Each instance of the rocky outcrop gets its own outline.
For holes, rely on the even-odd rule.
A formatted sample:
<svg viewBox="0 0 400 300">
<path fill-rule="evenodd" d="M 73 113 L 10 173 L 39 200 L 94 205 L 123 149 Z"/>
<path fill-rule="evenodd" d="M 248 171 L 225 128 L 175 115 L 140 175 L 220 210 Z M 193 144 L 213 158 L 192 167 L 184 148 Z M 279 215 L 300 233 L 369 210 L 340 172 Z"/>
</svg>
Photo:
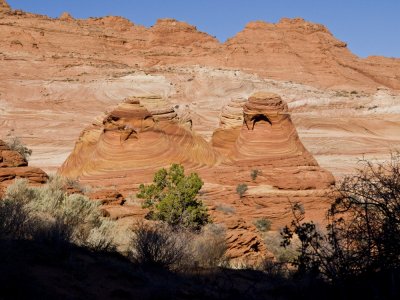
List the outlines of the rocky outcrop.
<svg viewBox="0 0 400 300">
<path fill-rule="evenodd" d="M 213 147 L 230 161 L 228 165 L 249 169 L 257 169 L 266 176 L 265 183 L 278 188 L 299 190 L 324 188 L 332 184 L 334 180 L 331 174 L 318 166 L 316 161 L 303 145 L 291 120 L 286 103 L 276 94 L 260 92 L 252 95 L 243 106 L 242 113 L 242 124 L 232 122 L 230 126 L 226 126 L 226 120 L 221 122 L 221 128 L 214 132 L 212 140 Z M 222 113 L 221 118 L 225 119 L 226 114 Z M 231 115 L 238 116 L 237 112 Z"/>
<path fill-rule="evenodd" d="M 60 16 L 59 18 L 60 20 L 69 22 L 74 20 L 74 19 L 71 15 L 71 14 L 67 12 L 63 12 Z"/>
<path fill-rule="evenodd" d="M 284 19 L 277 23 L 252 22 L 241 32 L 223 44 L 188 24 L 171 19 L 161 20 L 149 29 L 119 17 L 76 19 L 67 14 L 55 19 L 44 16 L 15 11 L 11 13 L 1 13 L 0 40 L 0 114 L 1 132 L 27 136 L 34 151 L 31 161 L 53 172 L 64 161 L 83 126 L 90 124 L 94 117 L 130 94 L 141 95 L 123 103 L 85 129 L 61 172 L 101 189 L 117 187 L 128 201 L 120 205 L 119 195 L 98 195 L 112 218 L 127 222 L 127 218 L 143 217 L 141 207 L 127 196 L 135 193 L 138 184 L 150 181 L 156 170 L 173 162 L 183 163 L 188 171 L 198 172 L 205 182 L 201 198 L 210 207 L 217 207 L 212 213 L 216 223 L 231 221 L 229 232 L 233 238 L 248 232 L 239 249 L 258 249 L 260 238 L 252 223 L 263 216 L 271 219 L 274 230 L 286 224 L 291 217 L 288 202 L 299 200 L 304 203 L 308 215 L 320 221 L 327 206 L 329 186 L 334 182 L 330 174 L 318 166 L 301 144 L 305 144 L 321 165 L 341 174 L 351 171 L 359 157 L 365 152 L 383 159 L 389 149 L 399 146 L 399 97 L 393 89 L 399 88 L 400 59 L 373 57 L 362 59 L 354 55 L 323 26 L 300 19 Z M 290 104 L 291 118 L 287 114 L 284 102 L 274 108 L 262 99 L 247 102 L 247 127 L 242 108 L 243 100 L 233 101 L 225 107 L 219 120 L 219 113 L 229 98 L 248 97 L 253 90 L 271 90 L 281 95 Z M 2 170 L 26 168 L 26 162 L 15 153 L 3 151 Z M 241 199 L 236 192 L 236 185 L 248 184 L 248 190 Z M 349 92 L 324 90 L 315 87 L 345 89 Z M 301 143 L 290 119 L 294 121 L 301 138 Z M 258 174 L 254 181 L 250 175 L 254 170 Z M 1 1 L 2 7 L 8 9 L 8 5 Z M 211 143 L 207 142 L 214 131 Z"/>
<path fill-rule="evenodd" d="M 28 164 L 27 160 L 19 153 L 16 151 L 11 150 L 8 145 L 4 141 L 0 140 L 0 168 L 13 167 L 20 167 L 27 166 Z"/>
<path fill-rule="evenodd" d="M 12 183 L 16 179 L 21 178 L 25 178 L 32 184 L 41 184 L 46 182 L 48 178 L 47 174 L 42 170 L 38 168 L 33 167 L 29 167 L 27 161 L 21 154 L 16 151 L 10 149 L 9 147 L 4 141 L 0 140 L 0 195 L 2 194 L 8 185 Z"/>
<path fill-rule="evenodd" d="M 275 166 L 290 165 L 295 165 L 316 166 L 317 162 L 303 146 L 298 136 L 289 114 L 287 105 L 277 94 L 259 92 L 250 96 L 248 101 L 243 108 L 243 115 L 244 121 L 239 135 L 233 148 L 232 157 L 235 161 L 242 161 L 251 160 L 255 163 L 268 163 Z M 288 162 L 295 160 L 295 163 Z"/>
<path fill-rule="evenodd" d="M 285 18 L 274 24 L 260 21 L 250 23 L 239 33 L 222 44 L 215 38 L 198 30 L 195 26 L 172 19 L 160 19 L 150 28 L 134 24 L 123 17 L 108 16 L 100 18 L 74 19 L 67 13 L 62 14 L 58 20 L 27 13 L 19 13 L 5 15 L 4 26 L 0 32 L 0 37 L 4 42 L 0 47 L 0 52 L 6 53 L 11 42 L 19 42 L 24 45 L 22 53 L 32 56 L 32 60 L 54 56 L 63 66 L 72 64 L 71 57 L 74 65 L 86 64 L 96 66 L 102 65 L 101 61 L 108 61 L 111 69 L 115 66 L 123 66 L 128 70 L 135 66 L 146 67 L 165 65 L 203 65 L 218 68 L 223 67 L 239 69 L 270 79 L 289 80 L 321 87 L 346 88 L 364 88 L 373 89 L 379 86 L 384 86 L 395 89 L 400 89 L 399 72 L 400 60 L 378 57 L 362 59 L 351 53 L 344 42 L 337 39 L 322 25 L 309 22 L 299 18 L 291 19 Z M 4 0 L 0 4 L 3 10 L 10 10 Z M 31 42 L 32 36 L 36 40 Z"/>
<path fill-rule="evenodd" d="M 11 10 L 11 9 L 7 2 L 5 1 L 7 0 L 0 0 L 0 13 L 2 12 L 6 12 Z"/>
<path fill-rule="evenodd" d="M 63 175 L 69 177 L 87 177 L 99 175 L 108 177 L 119 176 L 129 177 L 137 174 L 139 180 L 150 180 L 155 170 L 169 165 L 173 163 L 182 163 L 192 167 L 212 166 L 219 160 L 218 156 L 207 142 L 180 124 L 174 112 L 170 109 L 161 109 L 153 110 L 154 116 L 138 99 L 130 98 L 119 105 L 100 122 L 96 123 L 82 133 L 76 145 L 74 150 L 59 171 Z"/>
<path fill-rule="evenodd" d="M 235 98 L 237 99 L 232 99 L 222 110 L 220 120 L 220 128 L 225 129 L 233 128 L 239 126 L 241 126 L 243 122 L 243 107 L 246 103 L 248 99 L 242 98 Z"/>
<path fill-rule="evenodd" d="M 59 170 L 60 175 L 77 178 L 86 183 L 103 188 L 118 186 L 118 190 L 126 197 L 142 183 L 150 182 L 156 171 L 173 163 L 183 164 L 188 172 L 197 172 L 206 184 L 202 194 L 203 200 L 210 208 L 214 222 L 225 224 L 228 230 L 229 254 L 234 259 L 241 257 L 253 261 L 258 257 L 269 255 L 254 226 L 255 220 L 261 216 L 271 216 L 277 224 L 282 224 L 288 217 L 288 199 L 302 195 L 311 203 L 318 201 L 324 196 L 334 182 L 332 175 L 320 167 L 312 156 L 303 146 L 291 121 L 286 104 L 278 95 L 267 93 L 255 93 L 246 101 L 242 99 L 234 99 L 221 113 L 221 128 L 214 133 L 212 143 L 208 143 L 180 121 L 173 109 L 162 107 L 162 98 L 154 96 L 148 97 L 130 97 L 116 107 L 100 121 L 96 122 L 82 133 L 73 151 Z M 119 201 L 117 195 L 105 196 L 100 192 L 94 198 L 106 204 L 105 210 L 115 219 L 144 215 L 145 211 L 140 212 L 140 207 Z M 236 186 L 245 183 L 253 187 L 242 199 L 236 192 Z M 250 174 L 252 170 L 257 170 L 258 178 L 252 178 Z M 314 204 L 312 211 L 322 212 L 319 206 Z M 272 198 L 274 203 L 273 210 L 270 204 Z"/>
<path fill-rule="evenodd" d="M 244 29 L 224 44 L 229 55 L 227 65 L 240 68 L 260 74 L 265 77 L 275 79 L 290 80 L 318 86 L 339 88 L 360 85 L 372 87 L 381 84 L 400 89 L 400 81 L 395 79 L 399 74 L 395 66 L 400 63 L 398 59 L 392 62 L 391 75 L 388 74 L 387 64 L 374 64 L 359 58 L 350 52 L 345 43 L 335 38 L 325 26 L 306 21 L 300 18 L 291 19 L 283 18 L 276 24 L 260 21 L 248 23 Z"/>
</svg>

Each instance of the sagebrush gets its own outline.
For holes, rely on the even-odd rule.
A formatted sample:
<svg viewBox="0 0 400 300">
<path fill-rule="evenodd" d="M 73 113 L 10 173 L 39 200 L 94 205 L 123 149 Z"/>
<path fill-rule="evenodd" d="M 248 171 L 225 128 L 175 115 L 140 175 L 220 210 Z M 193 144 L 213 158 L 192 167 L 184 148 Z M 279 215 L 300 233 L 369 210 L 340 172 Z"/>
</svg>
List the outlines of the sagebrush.
<svg viewBox="0 0 400 300">
<path fill-rule="evenodd" d="M 63 241 L 99 250 L 109 250 L 113 248 L 113 233 L 114 223 L 108 220 L 103 217 L 99 208 L 99 204 L 80 194 L 75 194 L 69 195 L 63 190 L 64 180 L 60 177 L 55 176 L 50 178 L 46 184 L 40 187 L 30 187 L 25 179 L 16 180 L 15 183 L 9 186 L 1 203 L 0 208 L 0 227 L 3 229 L 1 234 L 16 238 L 29 238 L 38 240 L 59 241 Z"/>
</svg>

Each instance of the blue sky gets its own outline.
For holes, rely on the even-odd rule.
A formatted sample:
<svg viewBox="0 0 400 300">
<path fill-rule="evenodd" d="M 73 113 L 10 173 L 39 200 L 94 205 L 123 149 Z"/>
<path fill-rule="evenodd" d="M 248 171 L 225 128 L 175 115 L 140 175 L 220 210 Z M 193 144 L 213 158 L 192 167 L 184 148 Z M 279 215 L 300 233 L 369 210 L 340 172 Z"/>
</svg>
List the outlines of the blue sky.
<svg viewBox="0 0 400 300">
<path fill-rule="evenodd" d="M 233 36 L 243 28 L 248 21 L 261 20 L 269 22 L 276 22 L 283 17 L 300 17 L 313 22 L 324 24 L 337 38 L 348 43 L 350 50 L 362 57 L 373 55 L 382 55 L 390 57 L 400 57 L 400 0 L 256 0 L 128 0 L 7 0 L 12 8 L 57 17 L 64 11 L 68 11 L 76 18 L 83 18 L 110 15 L 118 15 L 126 17 L 134 23 L 148 26 L 152 26 L 158 18 L 174 18 L 195 25 L 198 29 L 217 37 L 221 42 Z"/>
</svg>

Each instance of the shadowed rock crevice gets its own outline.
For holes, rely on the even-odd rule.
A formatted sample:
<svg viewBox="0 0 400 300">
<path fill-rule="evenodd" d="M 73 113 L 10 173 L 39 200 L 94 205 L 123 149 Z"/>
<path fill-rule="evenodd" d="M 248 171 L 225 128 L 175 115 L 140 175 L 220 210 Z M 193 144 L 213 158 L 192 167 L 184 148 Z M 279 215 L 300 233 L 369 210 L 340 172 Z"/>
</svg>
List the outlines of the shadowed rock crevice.
<svg viewBox="0 0 400 300">
<path fill-rule="evenodd" d="M 270 124 L 272 127 L 272 123 L 266 115 L 260 114 L 256 114 L 252 116 L 246 116 L 244 117 L 244 121 L 248 129 L 250 130 L 249 125 L 249 120 L 251 123 L 250 122 L 251 130 L 255 130 L 254 129 L 255 124 L 259 122 L 263 122 L 263 121 Z"/>
</svg>

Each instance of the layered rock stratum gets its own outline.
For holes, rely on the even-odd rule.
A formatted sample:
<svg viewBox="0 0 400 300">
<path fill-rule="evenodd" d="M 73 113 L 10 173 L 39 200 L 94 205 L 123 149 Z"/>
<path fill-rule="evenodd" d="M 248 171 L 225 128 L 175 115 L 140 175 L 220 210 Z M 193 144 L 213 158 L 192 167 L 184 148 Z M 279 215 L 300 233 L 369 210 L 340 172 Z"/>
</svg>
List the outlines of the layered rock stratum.
<svg viewBox="0 0 400 300">
<path fill-rule="evenodd" d="M 110 152 L 116 149 L 121 155 L 121 145 L 134 145 L 136 136 L 146 135 L 152 143 L 146 146 L 152 151 L 163 149 L 162 160 L 148 161 L 150 168 L 141 170 L 137 178 L 143 181 L 149 180 L 154 169 L 171 161 L 172 153 L 191 170 L 197 170 L 205 179 L 204 191 L 207 203 L 215 216 L 237 232 L 230 237 L 233 242 L 240 235 L 243 241 L 236 244 L 258 249 L 260 241 L 252 223 L 265 215 L 273 219 L 274 229 L 285 224 L 290 217 L 286 200 L 302 200 L 313 216 L 321 219 L 326 205 L 326 187 L 331 180 L 329 173 L 320 169 L 318 165 L 330 171 L 338 178 L 354 169 L 360 157 L 379 160 L 387 158 L 389 151 L 400 147 L 400 62 L 398 58 L 375 57 L 360 58 L 350 52 L 345 43 L 335 38 L 326 27 L 300 19 L 283 19 L 275 24 L 259 21 L 250 23 L 239 33 L 224 43 L 186 23 L 171 19 L 159 20 L 154 26 L 147 28 L 120 17 L 111 16 L 78 20 L 66 12 L 56 19 L 12 9 L 2 0 L 0 6 L 0 140 L 12 135 L 20 137 L 33 151 L 29 164 L 54 173 L 72 152 L 67 162 L 72 165 L 83 164 L 71 176 L 79 176 L 95 184 L 98 178 L 111 183 L 111 190 L 121 187 L 125 197 L 134 182 L 126 169 L 140 167 L 140 155 L 148 155 L 146 151 L 130 153 L 132 159 L 110 158 Z M 246 101 L 256 91 L 269 91 L 279 95 L 287 105 L 279 106 L 281 114 L 270 116 L 267 109 L 263 111 L 266 119 L 261 118 L 252 129 L 243 126 L 243 106 L 246 102 L 252 112 L 252 100 Z M 107 191 L 105 205 L 110 216 L 128 224 L 130 217 L 143 217 L 143 212 L 134 200 L 118 205 L 107 204 L 115 201 Z M 135 122 L 125 124 L 126 118 L 119 114 L 106 121 L 118 105 L 120 113 L 125 113 L 127 107 L 141 107 L 138 111 L 153 116 L 143 121 L 149 127 L 142 132 Z M 258 157 L 250 155 L 249 149 L 257 148 L 259 137 L 263 137 L 264 146 L 281 148 L 278 139 L 289 145 L 286 159 L 272 159 L 269 152 L 257 151 Z M 235 189 L 238 181 L 248 184 L 249 189 L 243 199 L 239 199 Z M 96 148 L 92 155 L 100 159 L 91 165 L 80 157 L 90 158 L 91 153 L 86 150 L 79 154 L 78 147 L 81 142 L 82 149 Z M 281 120 L 283 131 L 270 130 L 268 121 Z M 262 172 L 253 183 L 249 173 L 256 165 Z M 107 159 L 120 160 L 115 169 L 110 169 Z M 182 142 L 186 147 L 166 149 Z M 268 146 L 268 137 L 277 141 Z M 104 134 L 100 131 L 106 124 L 108 128 Z M 131 99 L 122 105 L 120 99 Z M 160 131 L 155 130 L 153 125 L 162 127 Z"/>
<path fill-rule="evenodd" d="M 357 159 L 363 155 L 380 159 L 390 150 L 399 145 L 399 70 L 400 59 L 380 57 L 359 58 L 350 52 L 345 43 L 338 40 L 324 26 L 299 19 L 283 19 L 275 24 L 258 21 L 249 23 L 244 30 L 222 44 L 212 37 L 183 22 L 170 19 L 161 20 L 149 28 L 135 24 L 124 18 L 112 16 L 76 20 L 66 12 L 57 19 L 9 9 L 4 0 L 0 20 L 0 123 L 2 127 L 1 138 L 10 133 L 17 135 L 34 150 L 31 163 L 53 172 L 65 159 L 81 129 L 102 112 L 122 99 L 134 95 L 161 95 L 171 106 L 180 106 L 176 113 L 189 115 L 188 126 L 193 126 L 196 132 L 208 140 L 218 126 L 220 110 L 233 98 L 246 98 L 255 90 L 268 90 L 280 94 L 287 103 L 300 136 L 307 147 L 321 164 L 339 176 L 352 170 Z M 324 88 L 335 88 L 335 92 Z"/>
<path fill-rule="evenodd" d="M 15 181 L 15 179 L 27 179 L 30 184 L 37 185 L 42 184 L 46 182 L 48 178 L 47 174 L 39 168 L 33 167 L 29 167 L 26 159 L 20 153 L 16 151 L 11 149 L 4 141 L 0 140 L 0 196 L 5 192 L 6 187 Z"/>
<path fill-rule="evenodd" d="M 128 197 L 129 193 L 137 190 L 139 184 L 151 182 L 155 172 L 161 168 L 177 163 L 184 165 L 188 172 L 197 172 L 206 183 L 201 196 L 209 207 L 216 222 L 225 224 L 228 230 L 230 245 L 230 256 L 234 258 L 258 255 L 265 252 L 265 248 L 256 233 L 254 223 L 259 218 L 265 217 L 273 220 L 275 229 L 286 222 L 290 208 L 290 201 L 302 196 L 304 202 L 308 202 L 307 208 L 310 214 L 321 218 L 322 208 L 327 206 L 330 189 L 334 182 L 333 175 L 318 166 L 317 162 L 302 144 L 292 123 L 287 105 L 277 94 L 260 92 L 249 97 L 248 101 L 233 101 L 234 113 L 239 113 L 238 102 L 243 105 L 240 109 L 243 116 L 241 123 L 232 124 L 232 128 L 227 128 L 224 121 L 227 115 L 225 110 L 221 117 L 222 128 L 217 131 L 220 137 L 230 136 L 231 140 L 218 140 L 215 134 L 211 144 L 180 121 L 173 109 L 157 109 L 155 115 L 149 111 L 156 97 L 133 97 L 126 99 L 100 120 L 96 121 L 83 131 L 71 154 L 59 170 L 60 174 L 66 177 L 77 178 L 83 183 L 96 187 L 108 188 L 115 186 Z M 105 207 L 109 214 L 118 220 L 120 212 L 125 218 L 131 210 L 131 216 L 138 215 L 138 205 L 122 205 Z M 241 183 L 250 186 L 248 193 L 243 199 L 236 194 L 236 187 Z M 256 179 L 250 176 L 254 169 L 259 174 Z M 233 128 L 235 134 L 229 134 Z M 166 112 L 164 117 L 159 112 Z"/>
<path fill-rule="evenodd" d="M 10 7 L 6 1 L 4 0 L 0 0 L 0 12 L 6 12 L 10 11 Z"/>
</svg>

